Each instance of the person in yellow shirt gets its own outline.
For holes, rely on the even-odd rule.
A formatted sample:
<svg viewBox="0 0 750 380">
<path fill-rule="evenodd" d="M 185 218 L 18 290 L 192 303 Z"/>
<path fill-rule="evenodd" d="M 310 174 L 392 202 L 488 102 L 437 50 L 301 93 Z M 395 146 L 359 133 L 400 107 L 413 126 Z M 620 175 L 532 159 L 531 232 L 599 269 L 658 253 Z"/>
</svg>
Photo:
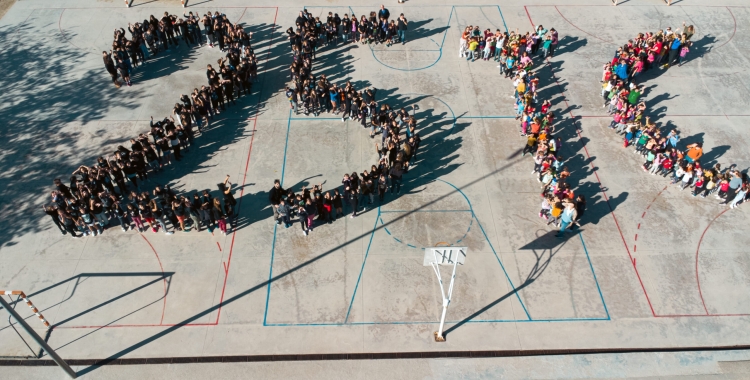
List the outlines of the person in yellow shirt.
<svg viewBox="0 0 750 380">
<path fill-rule="evenodd" d="M 537 143 L 537 137 L 533 134 L 528 135 L 528 136 L 526 144 L 523 149 L 522 153 L 522 157 L 526 155 L 528 153 L 533 153 L 536 147 Z"/>
<path fill-rule="evenodd" d="M 525 94 L 526 90 L 526 86 L 525 81 L 521 80 L 519 83 L 517 87 L 517 93 L 520 95 Z"/>
<path fill-rule="evenodd" d="M 474 62 L 476 58 L 477 54 L 477 50 L 479 43 L 476 38 L 472 38 L 469 42 L 468 44 L 469 48 L 469 56 L 467 60 L 471 59 L 472 62 Z"/>
</svg>

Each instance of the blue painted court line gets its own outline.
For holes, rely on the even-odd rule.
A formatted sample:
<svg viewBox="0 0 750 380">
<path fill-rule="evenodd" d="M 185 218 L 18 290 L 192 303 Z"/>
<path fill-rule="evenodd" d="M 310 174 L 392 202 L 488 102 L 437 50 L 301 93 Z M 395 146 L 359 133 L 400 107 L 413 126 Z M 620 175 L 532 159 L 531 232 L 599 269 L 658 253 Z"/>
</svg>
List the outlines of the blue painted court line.
<svg viewBox="0 0 750 380">
<path fill-rule="evenodd" d="M 490 7 L 493 5 L 457 5 L 453 8 L 457 7 L 472 8 L 479 8 Z M 507 24 L 506 23 L 502 12 L 499 5 L 497 5 L 497 8 L 500 14 L 501 18 L 503 22 L 506 33 L 508 32 Z"/>
<path fill-rule="evenodd" d="M 449 14 L 449 19 L 441 42 L 438 49 L 397 49 L 381 49 L 377 50 L 373 49 L 372 45 L 368 44 L 374 59 L 382 65 L 391 69 L 402 71 L 417 71 L 426 69 L 431 67 L 438 63 L 442 57 L 444 44 L 451 24 L 453 13 L 456 12 L 455 8 L 460 7 L 479 8 L 490 7 L 493 5 L 453 5 Z M 438 58 L 431 64 L 424 67 L 416 68 L 408 68 L 406 69 L 394 67 L 386 64 L 379 60 L 375 53 L 377 52 L 384 51 L 419 52 L 439 52 Z M 498 11 L 501 17 L 506 33 L 509 31 L 503 14 L 499 5 L 496 5 Z M 311 8 L 343 8 L 343 6 L 309 6 Z M 355 14 L 351 6 L 347 6 L 351 14 Z M 307 9 L 307 6 L 303 6 L 303 9 Z"/>
<path fill-rule="evenodd" d="M 274 222 L 274 232 L 273 236 L 271 258 L 269 268 L 269 278 L 267 288 L 267 293 L 265 307 L 263 323 L 264 326 L 267 326 L 267 317 L 269 306 L 271 287 L 271 281 L 273 277 L 273 265 L 275 253 L 275 246 L 277 234 L 277 230 L 278 224 Z"/>
<path fill-rule="evenodd" d="M 373 49 L 374 51 L 379 52 L 438 52 L 441 50 L 437 49 L 393 49 L 388 48 L 384 49 Z"/>
<path fill-rule="evenodd" d="M 409 212 L 413 213 L 420 212 L 471 212 L 471 210 L 381 210 L 383 211 L 379 211 L 379 213 L 404 213 Z"/>
<path fill-rule="evenodd" d="M 449 18 L 448 23 L 446 27 L 446 32 L 445 30 L 444 35 L 440 45 L 440 50 L 442 56 L 442 51 L 446 37 L 447 37 L 447 33 L 450 28 L 450 25 L 453 13 L 455 9 L 455 6 L 452 6 L 451 11 L 450 15 L 449 13 Z"/>
<path fill-rule="evenodd" d="M 282 169 L 280 181 L 282 187 L 283 186 L 285 170 L 287 154 L 288 145 L 290 128 L 292 119 L 291 116 L 291 108 L 289 111 L 289 116 L 287 130 L 286 138 L 285 142 L 284 155 Z"/>
<path fill-rule="evenodd" d="M 508 32 L 508 28 L 504 18 L 503 14 L 499 5 L 497 5 L 498 10 L 501 16 L 501 18 L 503 22 L 506 32 L 507 34 Z"/>
<path fill-rule="evenodd" d="M 477 220 L 478 225 L 495 256 L 503 271 L 508 282 L 511 286 L 528 319 L 532 320 L 528 311 L 520 297 L 518 292 L 512 282 L 494 247 L 491 242 L 484 229 L 481 223 L 476 216 L 471 205 L 471 203 L 466 195 L 457 187 L 451 183 L 448 182 L 441 179 L 437 178 L 437 180 L 445 183 L 452 187 L 456 190 L 465 198 L 471 209 L 473 218 Z"/>
<path fill-rule="evenodd" d="M 404 325 L 427 324 L 434 324 L 439 323 L 438 319 L 433 321 L 403 321 L 381 322 L 362 322 L 338 323 L 334 322 L 328 323 L 271 323 L 266 326 L 281 327 L 298 327 L 302 326 L 306 327 L 323 326 L 346 326 L 369 325 Z M 546 322 L 550 323 L 559 322 L 581 322 L 610 321 L 610 318 L 563 318 L 561 319 L 545 319 L 523 320 L 507 319 L 485 320 L 476 320 L 476 319 L 465 321 L 445 321 L 446 324 L 469 323 L 504 323 L 515 322 L 519 323 L 538 322 Z"/>
<path fill-rule="evenodd" d="M 502 115 L 498 116 L 491 115 L 487 116 L 460 116 L 454 119 L 513 119 L 517 116 L 510 116 Z M 294 121 L 324 120 L 341 120 L 341 118 L 335 117 L 292 117 L 291 120 Z M 453 119 L 453 117 L 449 117 L 441 117 L 444 119 Z M 445 104 L 446 104 L 443 100 L 439 100 Z M 353 120 L 347 120 L 348 122 Z"/>
<path fill-rule="evenodd" d="M 376 51 L 373 49 L 371 44 L 367 44 L 370 48 L 373 57 L 376 61 L 382 65 L 391 69 L 402 71 L 416 71 L 423 70 L 429 68 L 433 66 L 439 62 L 442 57 L 443 51 L 443 47 L 447 34 L 449 30 L 454 10 L 455 7 L 451 7 L 448 23 L 446 27 L 442 41 L 438 50 L 439 54 L 438 58 L 431 64 L 423 67 L 417 68 L 412 68 L 404 69 L 391 66 L 386 64 L 379 60 L 375 53 Z M 377 50 L 380 51 L 387 51 L 385 50 Z M 351 10 L 351 6 L 349 9 Z"/>
<path fill-rule="evenodd" d="M 471 212 L 471 210 L 391 210 L 389 211 L 379 211 L 378 218 L 381 224 L 385 230 L 396 242 L 407 245 L 409 248 L 417 249 L 416 245 L 409 244 L 395 237 L 391 233 L 385 225 L 384 220 L 379 216 L 383 213 L 427 213 L 436 212 L 440 213 L 457 212 Z M 473 224 L 474 218 L 472 217 L 468 226 L 466 233 L 459 239 L 454 243 L 448 245 L 453 246 L 459 243 L 464 240 L 470 231 Z M 426 249 L 423 246 L 422 250 Z"/>
<path fill-rule="evenodd" d="M 414 210 L 397 210 L 381 211 L 379 206 L 374 226 L 363 262 L 347 313 L 345 322 L 341 323 L 267 323 L 267 318 L 270 300 L 271 282 L 273 275 L 273 264 L 275 256 L 275 247 L 278 225 L 274 224 L 274 234 L 272 244 L 271 260 L 269 267 L 269 278 L 267 288 L 267 294 L 264 315 L 263 326 L 323 326 L 382 325 L 433 324 L 439 321 L 394 322 L 347 322 L 355 298 L 365 265 L 377 227 L 377 220 L 384 224 L 380 217 L 381 213 L 396 212 L 472 212 L 472 222 L 476 220 L 503 271 L 505 276 L 521 305 L 528 319 L 524 320 L 470 320 L 463 323 L 493 323 L 516 322 L 564 322 L 597 321 L 607 321 L 611 320 L 606 304 L 593 268 L 591 259 L 579 230 L 579 235 L 585 251 L 607 318 L 569 318 L 547 319 L 532 319 L 510 278 L 495 249 L 478 219 L 468 198 L 461 190 L 451 183 L 438 178 L 436 180 L 443 182 L 454 188 L 462 195 L 469 205 L 470 210 L 426 210 L 422 211 Z M 280 180 L 283 186 L 291 122 L 293 120 L 290 109 L 285 144 L 282 174 Z M 453 114 L 452 109 L 442 100 L 434 97 L 446 105 Z M 446 323 L 459 323 L 463 321 L 446 321 Z M 383 225 L 384 230 L 392 236 L 390 231 Z M 406 244 L 413 248 L 417 248 L 410 244 Z M 454 113 L 454 127 L 456 118 Z M 314 120 L 310 118 L 301 120 Z"/>
<path fill-rule="evenodd" d="M 607 320 L 609 320 L 610 316 L 608 312 L 608 309 L 598 282 L 591 260 L 584 241 L 581 233 L 579 230 L 578 234 L 580 238 L 582 244 L 592 272 L 593 277 L 595 281 L 605 312 L 607 316 Z"/>
<path fill-rule="evenodd" d="M 512 119 L 516 118 L 516 116 L 459 116 L 459 119 Z"/>
<path fill-rule="evenodd" d="M 345 324 L 347 323 L 353 304 L 355 296 L 357 292 L 359 283 L 360 283 L 365 266 L 366 262 L 371 246 L 375 232 L 377 228 L 377 222 L 380 216 L 380 207 L 378 207 L 378 214 L 376 217 L 372 232 L 364 258 L 362 264 L 361 268 L 352 296 L 346 315 L 344 323 Z"/>
<path fill-rule="evenodd" d="M 275 245 L 276 241 L 278 224 L 275 223 L 273 236 L 272 245 L 271 259 L 269 267 L 269 276 L 268 280 L 266 301 L 264 315 L 263 325 L 266 326 L 267 317 L 269 305 L 271 288 L 272 281 L 273 275 L 273 265 L 275 254 Z M 291 108 L 289 111 L 289 117 L 287 129 L 286 139 L 284 151 L 284 155 L 282 167 L 282 172 L 280 180 L 281 185 L 283 186 L 286 162 L 288 145 L 291 121 Z"/>
</svg>

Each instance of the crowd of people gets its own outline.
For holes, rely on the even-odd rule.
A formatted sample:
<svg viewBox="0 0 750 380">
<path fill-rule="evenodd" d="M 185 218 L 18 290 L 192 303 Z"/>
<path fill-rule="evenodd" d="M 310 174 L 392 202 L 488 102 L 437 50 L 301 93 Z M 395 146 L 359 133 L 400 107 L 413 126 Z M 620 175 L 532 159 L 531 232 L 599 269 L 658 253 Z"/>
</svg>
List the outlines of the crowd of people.
<svg viewBox="0 0 750 380">
<path fill-rule="evenodd" d="M 160 229 L 170 235 L 175 230 L 186 232 L 206 229 L 213 234 L 215 228 L 226 234 L 229 228 L 234 227 L 236 201 L 232 194 L 232 187 L 228 177 L 218 185 L 221 197 L 213 197 L 208 189 L 196 194 L 177 195 L 168 185 L 158 186 L 149 191 L 145 188 L 150 176 L 162 171 L 167 165 L 176 165 L 193 145 L 195 136 L 209 126 L 212 119 L 223 111 L 240 96 L 250 94 L 252 85 L 257 76 L 257 61 L 246 33 L 227 33 L 224 46 L 227 55 L 217 60 L 217 68 L 208 65 L 206 72 L 208 83 L 192 91 L 190 95 L 182 94 L 171 115 L 157 122 L 151 117 L 150 130 L 130 139 L 130 148 L 120 145 L 110 154 L 100 156 L 92 166 L 81 166 L 73 172 L 66 184 L 60 178 L 53 180 L 55 189 L 51 193 L 52 203 L 43 206 L 63 235 L 68 234 L 73 237 L 97 236 L 116 221 L 124 232 L 136 229 L 141 232 L 151 229 L 154 233 Z M 215 25 L 228 23 L 225 16 L 219 14 Z M 242 27 L 227 24 L 227 30 L 236 30 Z M 167 221 L 172 225 L 172 231 L 168 228 Z"/>
<path fill-rule="evenodd" d="M 408 27 L 408 21 L 402 12 L 396 20 L 391 19 L 389 10 L 382 4 L 379 10 L 370 12 L 369 16 L 362 14 L 359 20 L 355 14 L 344 14 L 342 18 L 337 13 L 329 12 L 324 20 L 309 13 L 307 9 L 300 11 L 296 21 L 295 27 L 290 27 L 287 31 L 293 51 L 296 44 L 300 54 L 308 53 L 313 55 L 318 47 L 335 45 L 339 43 L 384 44 L 388 47 L 397 43 L 405 44 Z M 295 44 L 296 39 L 308 43 Z"/>
<path fill-rule="evenodd" d="M 613 118 L 609 127 L 624 137 L 623 143 L 624 147 L 634 147 L 634 154 L 641 154 L 644 158 L 642 169 L 652 175 L 671 176 L 671 183 L 680 185 L 681 189 L 692 189 L 692 195 L 704 197 L 714 195 L 719 199 L 721 204 L 729 204 L 733 209 L 750 197 L 748 193 L 748 178 L 733 165 L 724 168 L 719 164 L 709 167 L 702 166 L 700 160 L 703 155 L 703 144 L 699 142 L 682 147 L 679 143 L 680 135 L 678 130 L 674 129 L 665 134 L 646 114 L 647 106 L 640 98 L 643 92 L 643 86 L 635 83 L 639 74 L 659 65 L 666 68 L 677 63 L 681 65 L 690 47 L 690 38 L 696 33 L 693 26 L 687 26 L 683 23 L 683 33 L 678 30 L 673 32 L 669 27 L 654 33 L 639 33 L 636 38 L 617 50 L 612 60 L 605 64 L 601 82 L 603 86 L 601 94 L 606 108 Z"/>
<path fill-rule="evenodd" d="M 330 223 L 346 214 L 345 208 L 351 208 L 351 219 L 377 202 L 382 203 L 389 189 L 391 194 L 400 195 L 402 181 L 418 151 L 421 140 L 417 128 L 415 113 L 418 107 L 413 105 L 411 115 L 405 107 L 396 111 L 388 104 L 376 102 L 377 88 L 358 90 L 348 81 L 342 85 L 331 83 L 325 75 L 316 76 L 313 71 L 317 41 L 327 31 L 318 27 L 319 20 L 310 16 L 306 10 L 301 12 L 296 24 L 297 29 L 288 28 L 293 61 L 290 67 L 290 83 L 285 92 L 290 104 L 290 112 L 318 115 L 323 112 L 341 115 L 342 121 L 357 120 L 373 139 L 380 133 L 380 141 L 374 143 L 378 156 L 378 161 L 361 172 L 355 171 L 343 175 L 342 186 L 324 192 L 322 183 L 311 188 L 303 187 L 297 192 L 293 189 L 283 189 L 279 180 L 275 181 L 274 186 L 269 192 L 269 202 L 273 209 L 274 219 L 279 225 L 283 223 L 287 229 L 292 225 L 293 218 L 297 218 L 305 235 L 314 230 L 316 218 L 323 223 Z"/>
<path fill-rule="evenodd" d="M 153 15 L 141 22 L 129 23 L 128 28 L 130 39 L 126 38 L 126 31 L 122 28 L 114 30 L 114 39 L 111 50 L 102 52 L 105 68 L 110 75 L 115 86 L 120 88 L 120 77 L 125 85 L 131 86 L 131 76 L 135 68 L 144 64 L 153 56 L 170 52 L 172 48 L 180 47 L 180 40 L 184 41 L 187 47 L 207 45 L 212 48 L 216 42 L 222 51 L 238 42 L 243 46 L 250 47 L 251 33 L 247 33 L 240 25 L 231 23 L 224 14 L 217 11 L 213 15 L 210 11 L 201 16 L 192 12 L 183 14 L 182 19 L 165 11 L 162 17 L 158 19 Z M 199 29 L 202 23 L 204 32 Z"/>
<path fill-rule="evenodd" d="M 480 59 L 487 61 L 491 59 L 499 63 L 500 73 L 509 77 L 510 73 L 514 72 L 519 65 L 531 67 L 533 58 L 537 56 L 541 49 L 543 58 L 552 57 L 558 44 L 558 32 L 553 28 L 547 30 L 542 25 L 538 25 L 535 30 L 521 34 L 518 30 L 507 32 L 503 32 L 498 29 L 493 33 L 489 28 L 482 31 L 479 26 L 468 25 L 461 34 L 459 45 L 459 57 L 473 61 Z"/>
<path fill-rule="evenodd" d="M 540 24 L 534 32 L 523 34 L 517 32 L 503 33 L 487 37 L 487 41 L 494 39 L 497 43 L 492 45 L 485 58 L 494 58 L 500 62 L 501 73 L 513 80 L 516 118 L 519 122 L 520 135 L 527 137 L 522 152 L 522 156 L 531 155 L 534 162 L 532 173 L 541 184 L 541 192 L 542 202 L 538 217 L 545 219 L 547 225 L 553 224 L 560 229 L 556 236 L 562 238 L 568 230 L 578 228 L 586 209 L 586 200 L 584 195 L 576 195 L 569 181 L 570 173 L 560 152 L 562 148 L 562 139 L 555 135 L 555 116 L 551 109 L 551 102 L 545 99 L 540 102 L 536 95 L 539 79 L 534 69 L 534 59 L 543 60 L 554 52 L 552 41 L 557 41 L 557 34 L 554 28 L 548 31 Z M 472 31 L 479 31 L 478 27 L 468 26 L 464 34 L 468 35 L 469 47 L 462 46 L 461 54 L 469 54 L 471 59 L 472 46 Z M 539 48 L 543 49 L 543 54 L 538 54 Z"/>
<path fill-rule="evenodd" d="M 618 48 L 612 60 L 605 65 L 605 71 L 612 72 L 603 79 L 604 83 L 619 81 L 630 82 L 643 73 L 649 70 L 658 68 L 667 69 L 676 64 L 680 67 L 684 62 L 692 46 L 691 39 L 695 33 L 695 28 L 692 24 L 687 27 L 683 21 L 683 29 L 673 31 L 671 27 L 655 32 L 639 33 L 635 38 L 630 40 L 623 46 Z"/>
</svg>

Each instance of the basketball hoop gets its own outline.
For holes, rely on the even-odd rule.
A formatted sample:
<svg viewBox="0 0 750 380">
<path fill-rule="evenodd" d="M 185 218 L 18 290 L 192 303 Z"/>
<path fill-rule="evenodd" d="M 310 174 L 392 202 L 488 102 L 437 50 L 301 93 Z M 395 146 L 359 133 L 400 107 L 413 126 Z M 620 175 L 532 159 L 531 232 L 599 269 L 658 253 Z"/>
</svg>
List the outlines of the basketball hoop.
<svg viewBox="0 0 750 380">
<path fill-rule="evenodd" d="M 434 338 L 436 342 L 446 342 L 443 333 L 444 324 L 448 306 L 450 302 L 454 285 L 457 265 L 464 264 L 468 247 L 431 247 L 425 249 L 425 254 L 423 260 L 423 266 L 432 266 L 440 285 L 442 300 L 442 310 L 439 327 L 438 331 L 434 332 Z M 451 278 L 448 290 L 446 296 L 439 268 L 440 265 L 453 265 Z"/>
</svg>

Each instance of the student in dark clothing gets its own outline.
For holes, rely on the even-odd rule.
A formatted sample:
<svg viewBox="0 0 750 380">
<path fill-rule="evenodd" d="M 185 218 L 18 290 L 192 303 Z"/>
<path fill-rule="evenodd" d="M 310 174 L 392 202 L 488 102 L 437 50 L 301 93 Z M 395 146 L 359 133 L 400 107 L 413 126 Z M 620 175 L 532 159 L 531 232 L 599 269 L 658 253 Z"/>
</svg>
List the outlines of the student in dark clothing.
<svg viewBox="0 0 750 380">
<path fill-rule="evenodd" d="M 388 188 L 388 183 L 385 174 L 381 174 L 378 180 L 378 185 L 377 183 L 378 190 L 379 202 L 382 203 L 384 199 L 385 194 Z"/>
<path fill-rule="evenodd" d="M 314 228 L 314 219 L 317 214 L 317 207 L 315 203 L 308 197 L 305 202 L 304 208 L 307 220 L 307 232 L 312 232 Z"/>
<path fill-rule="evenodd" d="M 129 71 L 129 69 L 125 62 L 120 58 L 118 56 L 116 67 L 118 72 L 128 86 L 131 86 L 130 76 Z"/>
<path fill-rule="evenodd" d="M 393 193 L 400 194 L 402 175 L 403 177 L 403 170 L 400 162 L 396 162 L 393 166 L 390 171 L 391 187 L 390 193 L 393 194 Z"/>
<path fill-rule="evenodd" d="M 306 209 L 303 205 L 297 205 L 297 211 L 299 218 L 300 224 L 304 235 L 307 236 L 308 234 L 308 217 Z"/>
<path fill-rule="evenodd" d="M 60 231 L 62 235 L 66 235 L 66 230 L 64 224 L 60 219 L 58 210 L 57 206 L 51 206 L 43 205 L 42 207 L 46 214 L 50 216 L 54 223 Z"/>
<path fill-rule="evenodd" d="M 76 234 L 77 229 L 75 218 L 69 213 L 61 209 L 58 209 L 58 215 L 65 228 L 66 231 L 70 233 L 71 237 L 76 238 L 81 237 Z"/>
<path fill-rule="evenodd" d="M 269 189 L 269 203 L 271 204 L 273 212 L 275 222 L 280 225 L 281 221 L 279 217 L 278 208 L 280 201 L 285 193 L 285 190 L 281 187 L 279 179 L 274 180 L 274 185 L 270 191 Z"/>
<path fill-rule="evenodd" d="M 118 80 L 118 74 L 117 69 L 114 62 L 109 54 L 105 51 L 102 52 L 104 64 L 107 71 L 112 78 L 113 83 L 115 87 L 120 88 L 121 86 Z"/>
<path fill-rule="evenodd" d="M 401 45 L 405 44 L 405 40 L 406 40 L 405 34 L 408 29 L 408 22 L 405 17 L 403 13 L 401 13 L 397 22 L 397 31 L 399 39 L 399 42 L 403 43 Z"/>
<path fill-rule="evenodd" d="M 352 187 L 349 191 L 349 199 L 350 205 L 352 209 L 352 214 L 349 218 L 354 218 L 357 216 L 358 202 L 358 197 L 357 190 L 353 188 Z"/>
<path fill-rule="evenodd" d="M 344 215 L 343 212 L 343 206 L 342 197 L 340 193 L 338 188 L 334 189 L 334 195 L 330 198 L 332 198 L 333 207 L 334 207 L 336 213 L 335 216 L 336 219 Z"/>
<path fill-rule="evenodd" d="M 286 204 L 286 202 L 282 199 L 281 199 L 278 206 L 277 207 L 277 211 L 281 220 L 285 224 L 285 228 L 289 228 L 292 224 L 291 221 L 291 210 L 290 206 Z"/>
<path fill-rule="evenodd" d="M 576 198 L 575 206 L 576 212 L 576 219 L 574 220 L 574 224 L 572 228 L 572 229 L 576 229 L 580 227 L 580 221 L 582 217 L 584 214 L 586 207 L 586 200 L 584 196 L 579 194 Z"/>
</svg>

